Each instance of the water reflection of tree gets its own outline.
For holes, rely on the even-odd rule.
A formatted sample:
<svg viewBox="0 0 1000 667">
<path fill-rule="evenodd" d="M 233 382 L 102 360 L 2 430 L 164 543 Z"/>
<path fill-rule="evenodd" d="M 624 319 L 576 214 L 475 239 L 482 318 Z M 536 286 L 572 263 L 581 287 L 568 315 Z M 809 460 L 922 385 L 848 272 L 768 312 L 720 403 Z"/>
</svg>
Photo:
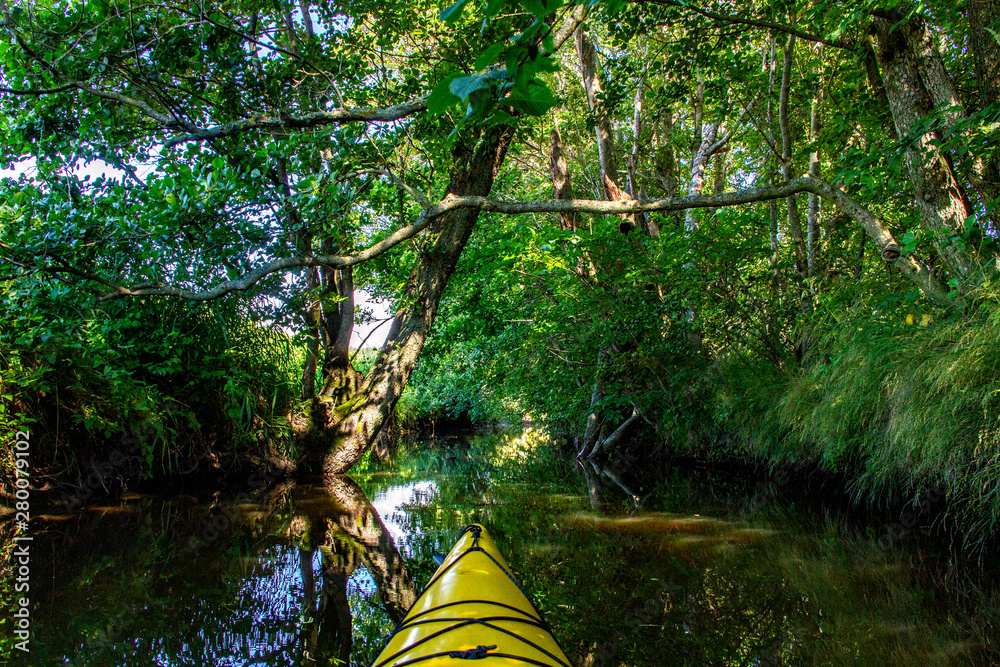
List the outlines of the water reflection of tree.
<svg viewBox="0 0 1000 667">
<path fill-rule="evenodd" d="M 301 657 L 318 665 L 346 663 L 350 656 L 353 644 L 353 622 L 348 594 L 348 582 L 357 567 L 363 566 L 375 581 L 381 601 L 393 622 L 398 624 L 416 597 L 415 586 L 405 563 L 382 520 L 360 487 L 347 476 L 334 476 L 324 480 L 323 488 L 333 505 L 313 503 L 304 504 L 289 522 L 289 535 L 299 537 L 300 570 L 303 582 L 302 615 L 306 620 L 301 629 Z M 313 572 L 313 562 L 316 551 L 321 553 L 321 583 L 318 592 Z"/>
<path fill-rule="evenodd" d="M 54 574 L 38 580 L 32 655 L 40 664 L 84 664 L 98 666 L 147 666 L 151 664 L 326 665 L 364 657 L 416 596 L 411 576 L 381 519 L 355 483 L 340 477 L 324 487 L 286 484 L 250 498 L 243 494 L 234 501 L 217 494 L 208 504 L 188 497 L 134 499 L 126 503 L 50 519 L 32 527 L 35 535 L 34 568 Z M 370 604 L 356 593 L 361 569 L 369 570 L 381 594 Z"/>
</svg>

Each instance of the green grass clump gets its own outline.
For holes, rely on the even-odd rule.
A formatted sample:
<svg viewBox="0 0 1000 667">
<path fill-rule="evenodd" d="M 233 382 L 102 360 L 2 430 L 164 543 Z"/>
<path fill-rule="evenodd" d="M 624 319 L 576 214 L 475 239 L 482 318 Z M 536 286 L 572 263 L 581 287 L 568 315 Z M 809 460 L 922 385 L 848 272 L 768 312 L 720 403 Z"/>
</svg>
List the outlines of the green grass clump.
<svg viewBox="0 0 1000 667">
<path fill-rule="evenodd" d="M 778 366 L 747 355 L 721 355 L 705 379 L 708 419 L 707 428 L 729 449 L 773 463 L 816 464 L 848 475 L 852 493 L 862 501 L 894 503 L 918 497 L 923 491 L 943 485 L 947 490 L 943 515 L 975 541 L 997 533 L 1000 524 L 1000 307 L 997 300 L 981 298 L 975 306 L 941 319 L 907 317 L 908 313 L 871 320 L 846 320 L 814 333 L 814 342 L 807 363 Z"/>
</svg>

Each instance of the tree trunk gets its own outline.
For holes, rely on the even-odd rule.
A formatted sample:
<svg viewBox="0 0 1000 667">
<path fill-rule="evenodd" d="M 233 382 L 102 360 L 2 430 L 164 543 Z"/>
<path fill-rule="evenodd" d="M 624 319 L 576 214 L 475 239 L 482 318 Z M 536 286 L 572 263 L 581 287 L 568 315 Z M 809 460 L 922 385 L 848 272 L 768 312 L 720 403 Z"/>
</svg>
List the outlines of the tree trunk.
<svg viewBox="0 0 1000 667">
<path fill-rule="evenodd" d="M 663 113 L 657 138 L 658 144 L 656 155 L 656 172 L 662 189 L 666 197 L 674 197 L 677 192 L 677 158 L 673 143 L 674 121 L 673 109 L 667 108 Z"/>
<path fill-rule="evenodd" d="M 822 127 L 822 106 L 824 95 L 824 87 L 821 78 L 816 84 L 810 110 L 809 142 L 814 145 L 809 157 L 809 175 L 817 178 L 821 178 L 821 166 L 819 150 L 815 146 Z M 817 264 L 817 256 L 820 240 L 820 227 L 819 223 L 821 203 L 820 197 L 815 193 L 810 193 L 808 198 L 807 221 L 807 269 L 809 278 L 813 277 L 819 272 Z M 814 73 L 822 78 L 823 68 L 822 63 L 823 51 L 822 44 L 816 50 L 820 61 Z"/>
<path fill-rule="evenodd" d="M 599 405 L 603 398 L 603 377 L 608 355 L 606 349 L 602 346 L 598 352 L 597 365 L 590 403 L 590 412 L 587 418 L 583 438 L 578 452 L 579 456 L 586 456 L 592 449 L 598 441 L 603 421 L 599 413 Z"/>
<path fill-rule="evenodd" d="M 325 294 L 335 293 L 339 300 L 335 304 L 324 303 L 323 324 L 322 328 L 324 347 L 323 386 L 319 395 L 333 399 L 334 404 L 338 405 L 356 394 L 359 385 L 363 378 L 353 367 L 350 361 L 350 343 L 353 332 L 355 309 L 354 295 L 353 268 L 348 267 L 343 269 L 324 271 Z"/>
<path fill-rule="evenodd" d="M 773 95 L 776 78 L 777 63 L 776 56 L 776 43 L 773 35 L 770 35 L 765 53 L 765 58 L 768 74 L 768 95 L 766 112 L 768 135 L 771 152 L 767 168 L 768 184 L 774 184 L 777 178 L 779 156 L 775 151 L 777 145 L 775 130 L 774 105 Z M 781 275 L 779 264 L 779 254 L 780 248 L 778 231 L 779 227 L 778 204 L 777 200 L 771 199 L 768 203 L 769 224 L 770 258 L 772 302 L 772 315 L 770 319 L 773 337 L 772 342 L 777 350 L 777 338 L 776 334 L 777 324 L 775 313 L 778 304 Z"/>
<path fill-rule="evenodd" d="M 570 200 L 574 198 L 572 179 L 569 169 L 563 154 L 562 139 L 557 126 L 550 131 L 551 146 L 549 158 L 549 165 L 555 200 Z M 579 223 L 579 214 L 575 212 L 559 213 L 560 229 L 576 231 Z"/>
<path fill-rule="evenodd" d="M 639 413 L 638 409 L 634 409 L 632 415 L 628 418 L 609 436 L 596 444 L 587 456 L 588 460 L 603 456 L 612 451 L 622 443 L 633 427 L 637 426 L 642 420 L 641 414 Z"/>
<path fill-rule="evenodd" d="M 934 247 L 948 269 L 961 278 L 967 277 L 973 270 L 974 265 L 966 249 L 950 240 L 965 233 L 964 223 L 970 214 L 951 166 L 938 147 L 939 136 L 937 132 L 928 131 L 916 137 L 910 137 L 913 130 L 933 109 L 933 102 L 921 79 L 915 58 L 900 30 L 891 30 L 893 23 L 890 19 L 875 17 L 874 22 L 878 44 L 878 57 L 897 134 L 901 140 L 909 140 L 905 155 L 907 169 L 914 186 L 915 201 L 923 227 L 931 233 Z"/>
<path fill-rule="evenodd" d="M 970 32 L 969 42 L 972 49 L 982 108 L 1000 101 L 1000 40 L 997 36 L 1000 31 L 1000 0 L 967 0 L 967 9 Z M 985 199 L 993 202 L 1000 194 L 1000 158 L 994 153 L 984 162 L 981 176 L 982 182 L 978 189 Z"/>
<path fill-rule="evenodd" d="M 637 172 L 640 154 L 641 128 L 642 96 L 644 81 L 639 81 L 634 100 L 634 109 L 632 131 L 632 149 L 627 164 L 627 176 L 630 196 L 635 200 L 643 199 L 643 194 L 637 183 Z M 650 238 L 658 238 L 660 234 L 659 227 L 649 214 L 640 213 L 635 216 L 636 221 Z"/>
<path fill-rule="evenodd" d="M 318 362 L 320 339 L 320 334 L 322 315 L 317 293 L 319 285 L 318 272 L 317 267 L 307 267 L 306 272 L 306 299 L 305 318 L 308 334 L 306 350 L 306 356 L 303 368 L 301 383 L 301 399 L 306 400 L 312 400 L 316 395 L 316 373 Z"/>
<path fill-rule="evenodd" d="M 302 400 L 312 400 L 316 395 L 315 379 L 318 361 L 322 321 L 322 310 L 319 300 L 320 274 L 317 267 L 307 267 L 305 273 L 305 309 L 303 315 L 308 335 L 307 340 L 306 355 L 301 378 L 300 391 Z M 279 159 L 271 178 L 278 188 L 283 204 L 285 223 L 290 233 L 298 253 L 308 257 L 313 253 L 313 236 L 305 229 L 300 215 L 291 202 L 292 194 L 284 159 Z"/>
<path fill-rule="evenodd" d="M 792 157 L 792 141 L 789 114 L 790 81 L 792 68 L 794 63 L 793 58 L 795 39 L 795 35 L 789 35 L 784 54 L 781 84 L 779 96 L 778 120 L 782 143 L 781 155 L 782 163 L 782 174 L 785 180 L 789 181 L 796 177 Z M 791 195 L 786 198 L 789 228 L 793 241 L 798 273 L 804 278 L 808 273 L 807 265 L 808 263 L 800 216 L 796 195 Z"/>
<path fill-rule="evenodd" d="M 395 316 L 383 347 L 354 399 L 327 414 L 327 427 L 322 438 L 326 451 L 323 464 L 324 474 L 337 474 L 349 470 L 373 444 L 408 381 L 429 333 L 444 291 L 479 217 L 479 209 L 457 209 L 442 215 L 431 227 L 434 238 L 430 248 L 420 255 L 404 290 L 410 303 Z M 475 152 L 463 146 L 456 147 L 455 166 L 447 193 L 460 196 L 485 196 L 489 194 L 512 137 L 509 126 L 488 129 Z"/>
<path fill-rule="evenodd" d="M 602 182 L 605 176 L 617 183 L 617 172 L 614 160 L 614 140 L 609 116 L 605 107 L 599 99 L 603 92 L 599 75 L 599 66 L 596 52 L 582 25 L 573 33 L 578 57 L 580 61 L 582 80 L 589 106 L 595 118 L 595 129 Z M 607 198 L 611 200 L 610 193 Z"/>
<path fill-rule="evenodd" d="M 606 198 L 610 201 L 620 201 L 629 199 L 618 184 L 619 179 L 614 158 L 614 140 L 611 122 L 604 104 L 598 99 L 603 92 L 599 75 L 599 65 L 596 52 L 582 25 L 573 33 L 578 56 L 581 63 L 581 76 L 589 107 L 594 115 L 601 179 L 604 186 Z M 624 221 L 620 226 L 620 230 L 626 234 L 638 225 L 635 214 L 622 215 Z"/>
<path fill-rule="evenodd" d="M 704 128 L 698 128 L 696 132 L 701 138 L 692 158 L 689 181 L 687 191 L 688 196 L 701 194 L 704 187 L 705 177 L 709 162 L 713 154 L 713 148 L 716 144 L 718 125 L 710 123 Z M 689 235 L 699 228 L 695 209 L 688 209 L 685 213 L 685 230 Z"/>
</svg>

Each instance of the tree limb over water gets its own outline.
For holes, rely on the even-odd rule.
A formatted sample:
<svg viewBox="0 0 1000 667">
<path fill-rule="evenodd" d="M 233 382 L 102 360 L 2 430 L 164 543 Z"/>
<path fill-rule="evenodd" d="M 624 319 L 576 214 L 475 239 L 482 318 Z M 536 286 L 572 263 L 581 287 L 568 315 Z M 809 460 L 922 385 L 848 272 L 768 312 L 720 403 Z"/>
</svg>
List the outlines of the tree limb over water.
<svg viewBox="0 0 1000 667">
<path fill-rule="evenodd" d="M 399 229 L 384 239 L 353 255 L 321 255 L 280 258 L 263 265 L 238 279 L 226 281 L 206 290 L 195 290 L 161 284 L 155 285 L 143 284 L 130 287 L 115 284 L 104 278 L 66 266 L 49 266 L 44 269 L 51 273 L 66 273 L 95 281 L 114 290 L 101 296 L 101 301 L 125 297 L 170 296 L 196 301 L 214 300 L 232 292 L 245 292 L 269 275 L 315 266 L 345 268 L 357 265 L 381 255 L 400 243 L 421 233 L 437 218 L 450 211 L 467 208 L 510 215 L 530 213 L 588 213 L 602 215 L 672 211 L 733 206 L 779 199 L 803 192 L 812 193 L 830 201 L 861 225 L 879 249 L 882 259 L 891 263 L 912 280 L 932 299 L 944 299 L 944 291 L 929 270 L 910 255 L 902 255 L 900 245 L 880 219 L 839 188 L 820 178 L 804 176 L 785 183 L 724 193 L 701 194 L 640 201 L 630 200 L 616 201 L 573 199 L 564 200 L 500 201 L 483 197 L 450 195 L 432 204 L 426 204 L 414 224 Z"/>
</svg>

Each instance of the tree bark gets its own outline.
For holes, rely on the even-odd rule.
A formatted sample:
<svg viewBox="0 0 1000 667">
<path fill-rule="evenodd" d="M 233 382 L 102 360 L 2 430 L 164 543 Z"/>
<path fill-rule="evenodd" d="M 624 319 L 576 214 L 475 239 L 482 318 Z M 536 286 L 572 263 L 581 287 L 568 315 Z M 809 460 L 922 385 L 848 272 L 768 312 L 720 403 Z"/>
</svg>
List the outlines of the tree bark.
<svg viewBox="0 0 1000 667">
<path fill-rule="evenodd" d="M 599 73 L 600 68 L 595 49 L 582 24 L 573 32 L 577 52 L 581 65 L 581 76 L 589 107 L 595 118 L 595 130 L 597 142 L 601 180 L 603 184 L 606 197 L 609 201 L 626 201 L 630 198 L 618 186 L 619 178 L 615 162 L 614 136 L 606 106 L 599 98 L 603 93 Z M 619 229 L 626 234 L 638 225 L 635 215 L 625 215 Z"/>
<path fill-rule="evenodd" d="M 898 243 L 880 219 L 841 189 L 821 179 L 804 176 L 791 181 L 772 186 L 738 190 L 724 193 L 682 197 L 638 202 L 632 201 L 607 202 L 602 200 L 544 201 L 532 201 L 526 202 L 489 200 L 482 197 L 451 197 L 431 206 L 448 212 L 465 208 L 512 214 L 521 213 L 558 212 L 566 210 L 613 215 L 642 212 L 681 210 L 730 206 L 787 197 L 797 193 L 814 192 L 833 203 L 842 211 L 862 226 L 878 248 L 883 260 L 892 262 L 934 300 L 943 299 L 939 281 L 922 265 L 909 255 L 903 256 Z"/>
<path fill-rule="evenodd" d="M 792 141 L 789 114 L 790 81 L 793 64 L 795 36 L 789 35 L 784 53 L 781 84 L 779 96 L 778 120 L 782 143 L 781 157 L 782 161 L 782 174 L 785 181 L 791 181 L 796 177 L 792 157 Z M 793 241 L 798 272 L 803 278 L 808 275 L 808 260 L 803 236 L 801 220 L 796 195 L 790 195 L 786 200 L 789 228 Z"/>
<path fill-rule="evenodd" d="M 767 173 L 768 183 L 774 183 L 777 179 L 779 155 L 774 150 L 777 145 L 775 130 L 774 105 L 773 95 L 776 78 L 777 65 L 776 43 L 773 35 L 770 35 L 765 53 L 765 60 L 768 73 L 768 94 L 766 114 L 769 143 L 772 149 L 768 162 Z M 781 277 L 779 262 L 780 257 L 779 253 L 780 249 L 778 232 L 779 226 L 778 205 L 777 200 L 771 199 L 768 203 L 769 226 L 771 285 L 773 308 L 777 307 Z M 772 313 L 771 323 L 773 332 L 777 329 L 776 320 Z M 774 340 L 775 348 L 778 343 Z"/>
<path fill-rule="evenodd" d="M 573 33 L 578 57 L 581 64 L 581 76 L 589 107 L 594 116 L 599 161 L 602 180 L 607 177 L 617 184 L 617 173 L 614 157 L 614 140 L 610 120 L 605 106 L 599 98 L 603 93 L 599 75 L 599 65 L 596 52 L 582 25 Z M 610 201 L 610 193 L 606 193 Z"/>
<path fill-rule="evenodd" d="M 301 387 L 301 399 L 310 400 L 316 396 L 316 373 L 318 365 L 319 350 L 322 321 L 322 312 L 318 296 L 319 280 L 317 267 L 307 267 L 306 272 L 306 283 L 305 287 L 306 297 L 305 319 L 308 334 L 306 350 L 306 356 L 303 368 Z"/>
<path fill-rule="evenodd" d="M 967 0 L 966 4 L 970 31 L 969 42 L 973 53 L 975 70 L 979 88 L 981 104 L 983 108 L 1000 101 L 1000 40 L 997 36 L 1000 31 L 1000 0 Z M 982 183 L 978 188 L 986 200 L 994 201 L 1000 194 L 1000 157 L 993 154 L 984 162 L 981 174 Z M 992 217 L 996 223 L 997 214 Z"/>
<path fill-rule="evenodd" d="M 637 181 L 637 173 L 640 154 L 642 102 L 644 81 L 639 81 L 634 100 L 634 109 L 632 129 L 632 149 L 627 164 L 627 176 L 629 192 L 632 199 L 637 200 L 644 198 Z M 658 226 L 649 215 L 640 213 L 634 217 L 636 221 L 649 237 L 657 239 L 660 235 L 660 231 Z"/>
<path fill-rule="evenodd" d="M 970 30 L 970 44 L 973 54 L 977 78 L 982 100 L 981 106 L 986 106 L 1000 100 L 1000 41 L 996 34 L 1000 27 L 1000 0 L 967 0 L 966 5 Z"/>
<path fill-rule="evenodd" d="M 668 108 L 662 114 L 662 118 L 657 136 L 658 146 L 656 154 L 656 172 L 662 189 L 666 197 L 674 197 L 677 193 L 677 158 L 673 143 L 674 123 L 674 114 L 672 109 Z"/>
<path fill-rule="evenodd" d="M 302 315 L 306 324 L 307 338 L 306 356 L 301 377 L 300 391 L 302 400 L 312 400 L 316 395 L 315 379 L 318 361 L 322 321 L 322 310 L 319 299 L 320 276 L 318 267 L 310 266 L 305 270 L 305 308 Z M 284 212 L 285 223 L 297 251 L 300 255 L 308 257 L 313 255 L 313 236 L 304 226 L 300 214 L 291 203 L 292 195 L 285 159 L 279 159 L 270 177 L 279 190 Z"/>
<path fill-rule="evenodd" d="M 362 379 L 361 374 L 354 369 L 350 360 L 350 345 L 354 324 L 355 307 L 354 296 L 353 267 L 346 267 L 342 269 L 326 269 L 323 273 L 325 287 L 322 331 L 324 348 L 323 385 L 319 395 L 332 398 L 335 404 L 340 404 L 355 394 Z M 338 299 L 336 303 L 329 303 L 329 294 L 335 294 Z"/>
<path fill-rule="evenodd" d="M 325 438 L 324 474 L 337 474 L 349 470 L 373 444 L 408 381 L 429 333 L 446 286 L 480 215 L 480 209 L 454 209 L 444 214 L 431 225 L 435 236 L 430 248 L 422 253 L 404 289 L 410 303 L 395 316 L 386 340 L 355 399 L 329 413 Z M 456 165 L 447 191 L 448 195 L 483 197 L 489 193 L 513 135 L 508 126 L 487 129 L 475 152 L 463 146 L 456 147 Z M 338 411 L 347 412 L 341 418 Z"/>
<path fill-rule="evenodd" d="M 634 409 L 632 415 L 628 418 L 611 434 L 606 438 L 596 444 L 587 456 L 588 460 L 603 456 L 612 451 L 622 443 L 633 427 L 637 426 L 642 420 L 641 414 L 639 413 L 638 409 Z"/>
<path fill-rule="evenodd" d="M 701 138 L 692 158 L 689 181 L 687 192 L 688 196 L 699 195 L 703 191 L 708 164 L 716 149 L 716 141 L 718 130 L 718 125 L 714 123 L 709 123 L 703 128 L 698 128 L 695 135 Z M 694 208 L 685 212 L 685 231 L 689 234 L 696 232 L 699 226 Z"/>
<path fill-rule="evenodd" d="M 554 194 L 556 200 L 574 199 L 572 177 L 563 153 L 562 139 L 558 127 L 554 127 L 550 134 L 551 144 L 549 158 L 549 165 Z M 573 211 L 559 213 L 560 226 L 561 230 L 569 230 L 576 231 L 579 223 L 579 214 Z"/>
<path fill-rule="evenodd" d="M 815 50 L 820 61 L 813 73 L 821 77 L 817 82 L 810 108 L 809 142 L 814 145 L 809 157 L 809 175 L 815 178 L 820 178 L 821 170 L 820 153 L 815 144 L 818 140 L 822 125 L 822 106 L 824 95 L 824 87 L 821 79 L 823 71 L 822 61 L 823 53 L 822 44 Z M 807 271 L 810 278 L 818 274 L 817 257 L 820 241 L 820 219 L 821 198 L 815 193 L 810 193 L 808 198 L 807 221 Z"/>
<path fill-rule="evenodd" d="M 603 396 L 603 377 L 608 355 L 606 349 L 602 346 L 598 352 L 597 365 L 590 403 L 590 412 L 586 421 L 585 430 L 578 453 L 581 456 L 586 456 L 592 449 L 598 441 L 603 421 L 599 413 L 599 406 Z"/>
<path fill-rule="evenodd" d="M 931 233 L 933 246 L 948 269 L 962 279 L 973 271 L 974 265 L 967 251 L 950 239 L 964 233 L 964 223 L 970 214 L 951 166 L 938 147 L 939 134 L 931 130 L 914 137 L 910 136 L 917 124 L 933 110 L 933 102 L 921 79 L 916 61 L 901 30 L 892 30 L 893 22 L 888 18 L 876 17 L 874 23 L 878 45 L 878 57 L 897 134 L 900 139 L 908 142 L 905 158 L 908 173 L 913 184 L 916 204 L 923 227 Z"/>
</svg>

